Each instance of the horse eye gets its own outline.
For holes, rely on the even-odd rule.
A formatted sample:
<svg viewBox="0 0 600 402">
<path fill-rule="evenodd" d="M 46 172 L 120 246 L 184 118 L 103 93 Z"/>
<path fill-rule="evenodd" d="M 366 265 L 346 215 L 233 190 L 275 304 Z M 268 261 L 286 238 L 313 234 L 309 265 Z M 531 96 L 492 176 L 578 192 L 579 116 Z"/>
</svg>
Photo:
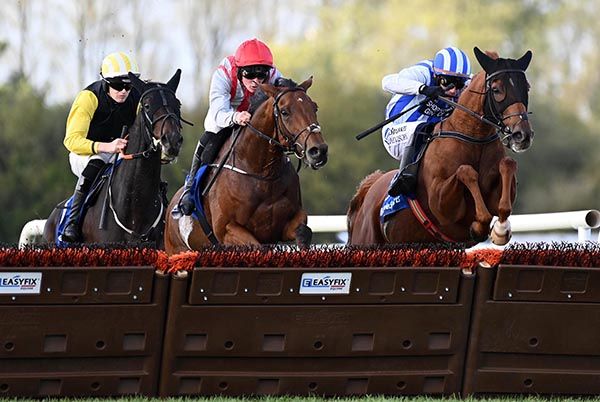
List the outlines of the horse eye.
<svg viewBox="0 0 600 402">
<path fill-rule="evenodd" d="M 289 116 L 289 112 L 285 109 L 282 109 L 281 112 L 282 116 L 286 117 Z"/>
<path fill-rule="evenodd" d="M 151 110 L 150 109 L 150 105 L 148 104 L 144 104 L 144 109 L 147 111 Z"/>
</svg>

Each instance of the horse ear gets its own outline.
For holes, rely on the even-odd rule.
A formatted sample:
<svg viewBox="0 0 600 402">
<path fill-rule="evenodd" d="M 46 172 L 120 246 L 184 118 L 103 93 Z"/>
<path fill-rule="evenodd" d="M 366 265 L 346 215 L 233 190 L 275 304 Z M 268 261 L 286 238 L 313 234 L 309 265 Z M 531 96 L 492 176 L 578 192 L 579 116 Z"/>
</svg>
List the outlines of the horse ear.
<svg viewBox="0 0 600 402">
<path fill-rule="evenodd" d="M 181 71 L 181 69 L 177 69 L 177 70 L 171 79 L 168 81 L 166 85 L 174 92 L 176 91 L 180 81 Z"/>
<path fill-rule="evenodd" d="M 311 87 L 313 80 L 313 76 L 310 76 L 309 78 L 300 84 L 299 83 L 299 87 L 301 87 L 306 91 Z"/>
<path fill-rule="evenodd" d="M 532 53 L 529 49 L 521 58 L 517 60 L 517 65 L 521 70 L 525 71 L 528 67 L 531 61 L 532 57 Z"/>
<path fill-rule="evenodd" d="M 483 69 L 487 72 L 489 72 L 493 70 L 495 60 L 490 57 L 483 52 L 477 47 L 474 47 L 474 53 L 476 57 L 476 58 Z"/>
<path fill-rule="evenodd" d="M 267 96 L 275 98 L 280 91 L 279 88 L 274 86 L 270 84 L 262 83 L 264 84 L 259 84 L 259 85 L 261 89 Z"/>
<path fill-rule="evenodd" d="M 130 72 L 129 71 L 128 76 L 134 88 L 141 94 L 144 92 L 144 88 L 145 84 L 138 76 Z"/>
</svg>

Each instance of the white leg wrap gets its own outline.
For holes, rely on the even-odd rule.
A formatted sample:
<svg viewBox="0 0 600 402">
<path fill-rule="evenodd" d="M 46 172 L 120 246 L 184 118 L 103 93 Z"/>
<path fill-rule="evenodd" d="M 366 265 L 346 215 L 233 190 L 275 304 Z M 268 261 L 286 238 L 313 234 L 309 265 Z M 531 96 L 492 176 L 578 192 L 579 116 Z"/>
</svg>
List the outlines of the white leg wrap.
<svg viewBox="0 0 600 402">
<path fill-rule="evenodd" d="M 501 222 L 498 220 L 496 220 L 492 228 L 491 238 L 493 243 L 497 245 L 506 245 L 512 236 L 511 226 L 510 225 L 510 221 L 506 220 L 505 222 Z"/>
<path fill-rule="evenodd" d="M 187 247 L 191 250 L 189 243 L 189 237 L 193 229 L 193 218 L 190 216 L 185 216 L 185 215 L 178 219 L 179 232 L 182 239 L 185 243 Z"/>
</svg>

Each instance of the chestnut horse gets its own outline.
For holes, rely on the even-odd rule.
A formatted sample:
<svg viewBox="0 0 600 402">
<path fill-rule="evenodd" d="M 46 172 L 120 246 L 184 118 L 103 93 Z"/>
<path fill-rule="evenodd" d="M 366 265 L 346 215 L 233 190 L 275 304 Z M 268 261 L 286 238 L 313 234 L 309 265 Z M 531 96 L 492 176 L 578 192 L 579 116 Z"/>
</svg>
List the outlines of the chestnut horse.
<svg viewBox="0 0 600 402">
<path fill-rule="evenodd" d="M 133 74 L 129 74 L 132 84 L 141 94 L 139 109 L 134 123 L 128 132 L 127 154 L 121 155 L 121 161 L 114 168 L 110 179 L 105 182 L 97 197 L 97 202 L 89 207 L 82 218 L 81 229 L 84 243 L 144 243 L 151 242 L 161 249 L 165 207 L 161 187 L 161 164 L 176 159 L 183 142 L 180 103 L 175 94 L 180 80 L 181 70 L 177 70 L 173 77 L 165 84 L 143 81 Z M 53 210 L 45 224 L 44 237 L 50 244 L 56 241 L 56 227 L 61 216 L 65 200 Z M 104 228 L 98 229 L 102 220 Z"/>
<path fill-rule="evenodd" d="M 312 77 L 297 86 L 289 80 L 289 86 L 277 87 L 263 83 L 251 101 L 250 111 L 252 115 L 250 124 L 234 132 L 223 146 L 217 158 L 222 169 L 211 169 L 204 181 L 205 185 L 214 179 L 214 185 L 201 199 L 205 215 L 214 235 L 212 243 L 196 219 L 189 216 L 174 217 L 171 212 L 178 204 L 183 188 L 175 194 L 168 208 L 165 230 L 165 250 L 169 254 L 198 249 L 218 242 L 227 245 L 245 245 L 272 244 L 281 241 L 293 241 L 302 246 L 310 244 L 312 232 L 307 225 L 307 215 L 302 206 L 298 173 L 287 156 L 293 154 L 315 170 L 326 164 L 328 147 L 324 140 L 317 119 L 317 106 L 306 93 L 312 82 Z"/>
<path fill-rule="evenodd" d="M 488 52 L 484 53 L 475 47 L 474 53 L 483 70 L 476 75 L 460 96 L 450 117 L 436 124 L 420 163 L 416 193 L 410 207 L 400 211 L 381 224 L 379 213 L 395 170 L 384 173 L 377 171 L 363 179 L 349 206 L 348 219 L 349 244 L 456 242 L 475 244 L 489 238 L 493 215 L 498 217 L 491 231 L 492 242 L 499 245 L 507 244 L 511 236 L 510 222 L 506 219 L 511 215 L 516 193 L 516 160 L 506 156 L 505 146 L 516 152 L 523 152 L 529 148 L 534 137 L 527 113 L 529 87 L 525 73 L 533 54 L 529 51 L 518 60 L 499 57 L 496 53 Z"/>
</svg>

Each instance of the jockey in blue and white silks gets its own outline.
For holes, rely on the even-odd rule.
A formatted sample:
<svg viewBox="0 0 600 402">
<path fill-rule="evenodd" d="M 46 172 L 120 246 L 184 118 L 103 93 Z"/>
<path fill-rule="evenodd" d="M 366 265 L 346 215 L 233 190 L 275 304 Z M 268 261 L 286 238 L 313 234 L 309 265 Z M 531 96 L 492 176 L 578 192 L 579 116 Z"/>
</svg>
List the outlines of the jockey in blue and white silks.
<svg viewBox="0 0 600 402">
<path fill-rule="evenodd" d="M 470 61 L 464 52 L 455 47 L 447 47 L 437 52 L 433 60 L 424 60 L 414 65 L 403 69 L 398 73 L 387 75 L 382 79 L 382 88 L 393 95 L 386 108 L 386 118 L 408 111 L 401 116 L 382 128 L 382 137 L 384 146 L 390 155 L 400 161 L 400 170 L 392 182 L 390 189 L 390 195 L 406 194 L 413 192 L 416 184 L 416 165 L 411 169 L 404 169 L 412 163 L 417 151 L 414 143 L 416 127 L 424 123 L 436 123 L 449 116 L 453 108 L 438 98 L 438 96 L 457 98 L 471 76 Z M 406 176 L 407 183 L 403 183 L 402 176 Z"/>
</svg>

